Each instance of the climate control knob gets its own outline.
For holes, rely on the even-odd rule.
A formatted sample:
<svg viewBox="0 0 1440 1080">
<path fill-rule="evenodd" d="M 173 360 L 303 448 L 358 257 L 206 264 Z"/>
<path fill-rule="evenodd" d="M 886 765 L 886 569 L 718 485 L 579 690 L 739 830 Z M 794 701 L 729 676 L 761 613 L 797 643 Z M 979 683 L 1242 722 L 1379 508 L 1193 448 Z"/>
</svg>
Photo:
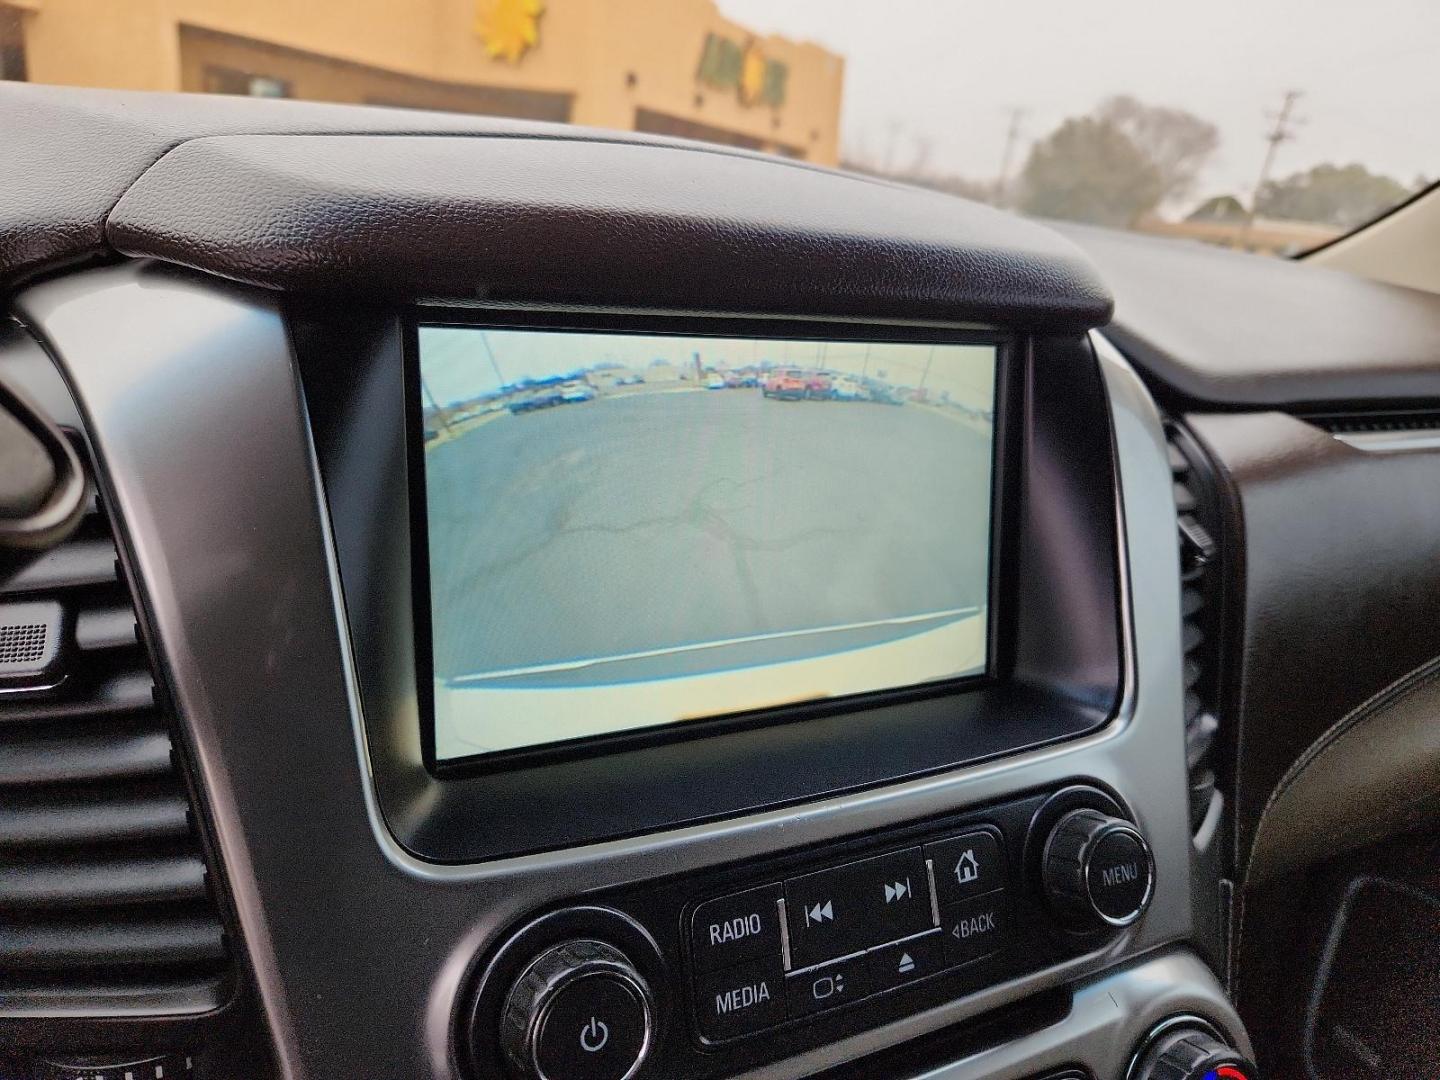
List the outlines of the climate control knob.
<svg viewBox="0 0 1440 1080">
<path fill-rule="evenodd" d="M 1136 828 L 1126 821 L 1089 808 L 1070 811 L 1056 823 L 1046 841 L 1042 857 L 1042 875 L 1046 895 L 1058 918 L 1075 930 L 1090 930 L 1128 926 L 1141 917 L 1153 893 L 1154 865 L 1150 847 Z"/>
<path fill-rule="evenodd" d="M 596 940 L 574 940 L 547 949 L 524 969 L 507 996 L 501 1022 L 501 1043 L 507 1062 L 522 1080 L 628 1080 L 636 1075 L 649 1052 L 654 1033 L 654 1007 L 650 989 L 634 965 L 616 948 Z"/>
<path fill-rule="evenodd" d="M 1152 1038 L 1140 1052 L 1127 1080 L 1256 1080 L 1257 1073 L 1253 1065 L 1235 1050 L 1206 1030 L 1188 1023 L 1170 1027 Z"/>
</svg>

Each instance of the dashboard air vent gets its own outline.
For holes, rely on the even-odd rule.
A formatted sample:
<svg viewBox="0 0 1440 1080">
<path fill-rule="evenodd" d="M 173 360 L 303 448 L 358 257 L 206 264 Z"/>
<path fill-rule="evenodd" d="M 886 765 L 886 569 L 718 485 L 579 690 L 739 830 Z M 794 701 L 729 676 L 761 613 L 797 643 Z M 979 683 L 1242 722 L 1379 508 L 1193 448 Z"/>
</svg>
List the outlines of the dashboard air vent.
<svg viewBox="0 0 1440 1080">
<path fill-rule="evenodd" d="M 1357 449 L 1373 452 L 1421 449 L 1433 449 L 1440 446 L 1440 410 L 1411 410 L 1307 415 L 1302 418 L 1330 433 L 1337 439 Z"/>
<path fill-rule="evenodd" d="M 119 562 L 110 522 L 93 495 L 74 534 L 16 571 L 0 575 L 0 1016 L 21 1013 L 184 1011 L 215 1007 L 227 964 L 227 946 L 184 781 L 177 766 L 169 719 L 160 707 L 147 651 L 138 633 L 134 603 Z"/>
<path fill-rule="evenodd" d="M 1218 620 L 1213 617 L 1218 606 L 1218 548 L 1213 527 L 1215 513 L 1194 463 L 1201 460 L 1199 449 L 1184 430 L 1172 424 L 1168 432 L 1168 447 L 1178 519 L 1181 571 L 1181 604 L 1185 723 L 1191 828 L 1198 832 L 1215 797 L 1217 785 L 1214 763 L 1219 724 L 1215 710 L 1218 658 Z"/>
</svg>

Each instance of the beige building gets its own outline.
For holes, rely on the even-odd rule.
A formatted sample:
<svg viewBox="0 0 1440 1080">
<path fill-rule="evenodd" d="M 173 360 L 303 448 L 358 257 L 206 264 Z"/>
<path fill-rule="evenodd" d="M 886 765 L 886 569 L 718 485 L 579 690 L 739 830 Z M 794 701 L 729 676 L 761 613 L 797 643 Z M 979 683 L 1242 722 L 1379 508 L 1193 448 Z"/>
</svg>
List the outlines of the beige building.
<svg viewBox="0 0 1440 1080">
<path fill-rule="evenodd" d="M 720 15 L 713 0 L 0 0 L 0 77 L 79 86 L 243 94 L 463 111 L 677 135 L 773 152 L 827 164 L 838 162 L 843 59 L 815 45 L 754 33 Z"/>
</svg>

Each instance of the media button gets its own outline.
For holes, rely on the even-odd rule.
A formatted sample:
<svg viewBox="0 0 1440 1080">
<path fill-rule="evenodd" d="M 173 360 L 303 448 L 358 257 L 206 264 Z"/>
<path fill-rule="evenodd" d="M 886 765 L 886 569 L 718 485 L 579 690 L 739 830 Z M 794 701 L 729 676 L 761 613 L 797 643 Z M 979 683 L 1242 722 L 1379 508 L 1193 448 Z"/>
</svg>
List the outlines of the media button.
<svg viewBox="0 0 1440 1080">
<path fill-rule="evenodd" d="M 871 990 L 866 954 L 862 954 L 800 972 L 791 973 L 786 978 L 790 1017 L 801 1017 L 830 1009 L 867 996 Z"/>
<path fill-rule="evenodd" d="M 872 950 L 867 954 L 873 991 L 885 990 L 927 977 L 945 969 L 941 933 L 933 932 L 927 935 Z"/>
<path fill-rule="evenodd" d="M 778 956 L 771 960 L 756 961 L 702 977 L 695 984 L 694 1001 L 700 1031 L 708 1040 L 717 1041 L 755 1032 L 782 1022 L 786 1018 L 785 993 L 781 963 Z"/>
<path fill-rule="evenodd" d="M 778 884 L 749 890 L 701 904 L 693 912 L 691 918 L 691 954 L 696 972 L 709 972 L 761 957 L 778 958 L 782 955 L 778 903 L 783 891 Z"/>
<path fill-rule="evenodd" d="M 997 891 L 943 908 L 941 914 L 941 926 L 943 933 L 946 964 L 951 967 L 970 963 L 999 951 L 1005 945 L 1008 932 L 1008 904 L 1005 892 Z"/>
<path fill-rule="evenodd" d="M 1005 863 L 996 835 L 988 830 L 975 830 L 946 840 L 925 845 L 925 855 L 932 863 L 939 905 L 943 906 L 1005 887 Z"/>
</svg>

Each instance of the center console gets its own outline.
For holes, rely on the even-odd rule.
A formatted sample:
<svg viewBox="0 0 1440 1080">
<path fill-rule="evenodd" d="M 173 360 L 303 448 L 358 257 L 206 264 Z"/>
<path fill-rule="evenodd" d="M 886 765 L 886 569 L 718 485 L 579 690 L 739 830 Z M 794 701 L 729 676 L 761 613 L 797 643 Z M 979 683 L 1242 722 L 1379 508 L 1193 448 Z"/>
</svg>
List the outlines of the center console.
<svg viewBox="0 0 1440 1080">
<path fill-rule="evenodd" d="M 1180 697 L 1178 566 L 1169 466 L 1156 413 L 1140 382 L 1100 338 L 962 326 L 747 320 L 574 311 L 284 307 L 264 295 L 144 264 L 97 270 L 32 288 L 24 310 L 63 358 L 84 413 L 190 736 L 261 999 L 285 1057 L 317 1076 L 367 1057 L 366 1075 L 575 1080 L 844 1077 L 1246 1076 L 1244 1031 L 1197 947 Z M 955 526 L 988 538 L 970 606 L 937 594 L 936 618 L 882 610 L 876 625 L 840 614 L 817 638 L 724 632 L 698 650 L 682 637 L 572 660 L 525 654 L 524 625 L 482 642 L 463 619 L 441 622 L 465 585 L 435 546 L 435 506 L 470 530 L 465 500 L 441 505 L 427 477 L 472 432 L 539 434 L 547 424 L 660 409 L 712 410 L 746 423 L 883 425 L 898 442 L 921 420 L 943 445 L 992 447 L 983 495 L 955 505 Z M 535 409 L 536 385 L 501 391 L 491 419 L 431 402 L 419 330 L 431 325 L 513 332 L 696 340 L 830 343 L 835 355 L 932 356 L 942 347 L 979 349 L 994 372 L 993 401 L 911 398 L 855 400 L 791 383 L 607 388 Z M 734 665 L 791 689 L 764 703 L 738 698 L 715 716 L 675 706 L 677 681 L 723 679 Z M 584 517 L 568 574 L 535 577 L 535 606 L 593 593 L 597 571 L 587 539 L 605 528 Z M 765 549 L 751 570 L 772 583 L 836 580 L 844 565 L 780 564 L 765 515 L 747 520 Z M 682 444 L 675 476 L 735 499 L 729 455 Z M 823 498 L 903 548 L 915 526 L 863 511 L 912 481 L 893 473 L 864 500 Z M 187 411 L 193 438 L 182 463 L 144 430 L 165 403 Z M 696 596 L 712 572 L 689 547 L 667 570 L 668 603 Z M 914 681 L 867 683 L 864 658 L 877 647 Z M 467 739 L 498 739 L 499 752 L 445 753 L 441 721 Z M 665 468 L 621 468 L 619 491 L 656 491 Z M 236 553 L 222 594 L 199 552 Z M 775 453 L 848 453 L 817 435 Z M 218 485 L 238 453 L 254 485 Z M 651 717 L 558 738 L 602 717 Z M 910 580 L 881 557 L 864 574 Z M 526 485 L 508 509 L 527 519 Z M 766 597 L 805 605 L 805 589 Z M 276 793 L 304 792 L 303 814 Z M 693 627 L 689 614 L 651 627 Z"/>
<path fill-rule="evenodd" d="M 482 970 L 461 1033 L 478 1076 L 509 1068 L 523 1078 L 623 1078 L 648 1072 L 670 1076 L 706 1075 L 720 1054 L 728 1069 L 816 1047 L 996 984 L 1030 975 L 1105 943 L 1143 915 L 1152 893 L 1154 866 L 1148 847 L 1113 797 L 1095 788 L 1073 786 L 796 855 L 588 899 L 585 906 L 553 911 L 518 929 Z"/>
</svg>

